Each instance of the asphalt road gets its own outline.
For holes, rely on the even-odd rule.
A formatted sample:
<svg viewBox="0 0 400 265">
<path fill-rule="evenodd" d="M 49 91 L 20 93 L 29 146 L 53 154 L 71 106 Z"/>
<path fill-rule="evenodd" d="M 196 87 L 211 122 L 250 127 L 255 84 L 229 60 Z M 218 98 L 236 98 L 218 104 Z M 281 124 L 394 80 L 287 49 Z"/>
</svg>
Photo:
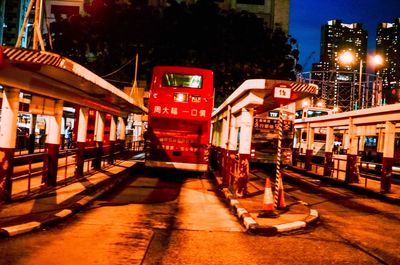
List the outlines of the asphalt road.
<svg viewBox="0 0 400 265">
<path fill-rule="evenodd" d="M 307 202 L 320 212 L 321 220 L 316 226 L 304 231 L 294 232 L 273 237 L 247 234 L 215 193 L 214 181 L 195 175 L 191 175 L 165 170 L 149 172 L 143 171 L 110 193 L 102 197 L 86 209 L 62 223 L 49 229 L 13 238 L 0 239 L 0 264 L 230 264 L 400 264 L 398 252 L 400 224 L 400 207 L 388 204 L 335 188 L 317 185 L 313 188 L 303 185 L 285 183 L 285 191 L 299 200 Z"/>
</svg>

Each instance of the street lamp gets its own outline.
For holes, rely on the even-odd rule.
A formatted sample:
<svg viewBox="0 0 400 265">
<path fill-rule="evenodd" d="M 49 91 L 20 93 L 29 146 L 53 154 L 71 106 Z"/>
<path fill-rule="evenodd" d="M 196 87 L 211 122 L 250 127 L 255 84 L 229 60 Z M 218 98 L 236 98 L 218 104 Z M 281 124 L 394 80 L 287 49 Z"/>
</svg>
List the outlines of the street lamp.
<svg viewBox="0 0 400 265">
<path fill-rule="evenodd" d="M 361 108 L 364 108 L 364 102 L 360 101 L 365 98 L 363 97 L 362 96 L 362 75 L 363 61 L 360 57 L 359 64 L 359 73 L 358 94 L 358 98 L 356 102 L 356 109 L 361 106 Z M 354 62 L 355 58 L 354 54 L 348 51 L 344 51 L 339 57 L 339 61 L 344 64 L 348 65 Z M 383 63 L 383 59 L 381 55 L 376 55 L 371 58 L 370 62 L 374 65 L 380 65 Z"/>
</svg>

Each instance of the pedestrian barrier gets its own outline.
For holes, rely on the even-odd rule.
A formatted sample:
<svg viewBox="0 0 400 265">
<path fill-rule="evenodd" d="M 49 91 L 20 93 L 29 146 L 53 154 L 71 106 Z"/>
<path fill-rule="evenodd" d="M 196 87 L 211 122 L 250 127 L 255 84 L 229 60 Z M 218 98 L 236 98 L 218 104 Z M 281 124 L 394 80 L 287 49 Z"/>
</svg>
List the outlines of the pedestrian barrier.
<svg viewBox="0 0 400 265">
<path fill-rule="evenodd" d="M 48 168 L 42 163 L 44 162 L 39 162 L 39 166 L 37 161 L 44 161 L 47 157 L 47 153 L 36 153 L 38 154 L 33 154 L 16 156 L 14 159 L 14 163 L 18 165 L 14 167 L 14 172 L 17 171 L 20 173 L 14 175 L 11 182 L 20 181 L 25 181 L 27 182 L 25 190 L 26 190 L 26 195 L 29 195 L 31 191 L 32 183 L 33 178 L 47 174 Z"/>
<path fill-rule="evenodd" d="M 371 181 L 382 181 L 382 170 L 383 164 L 374 162 L 366 161 L 361 161 L 361 156 L 358 156 L 356 164 L 358 181 L 356 183 L 362 184 L 365 189 L 370 189 L 376 192 L 381 192 L 380 186 L 376 186 Z M 325 177 L 333 178 L 346 183 L 347 163 L 348 163 L 346 155 L 335 155 L 337 156 L 332 158 L 333 166 L 330 171 L 330 175 L 326 175 Z M 311 163 L 312 167 L 309 171 L 318 175 L 324 176 L 324 165 L 317 164 L 315 163 Z M 294 161 L 292 166 L 299 168 L 305 168 L 304 156 L 300 155 Z M 396 185 L 399 183 L 393 180 L 392 184 Z M 397 176 L 394 173 L 393 176 Z M 393 178 L 396 179 L 396 177 Z"/>
<path fill-rule="evenodd" d="M 68 169 L 72 167 L 74 169 L 75 169 L 76 161 L 76 153 L 77 149 L 65 149 L 65 150 L 59 153 L 59 157 L 62 157 L 62 159 L 59 159 L 58 170 L 59 173 L 62 168 L 64 171 L 64 175 L 63 175 L 65 184 L 68 176 Z"/>
<path fill-rule="evenodd" d="M 42 190 L 46 188 L 45 180 L 48 173 L 48 162 L 49 154 L 45 152 L 26 155 L 19 155 L 14 158 L 14 162 L 17 166 L 14 166 L 12 181 L 12 200 L 32 195 L 34 189 L 38 189 Z M 79 177 L 76 170 L 77 162 L 77 155 L 78 149 L 61 149 L 58 155 L 57 176 L 57 185 L 66 185 L 70 179 L 77 178 Z M 107 166 L 107 163 L 112 164 L 116 158 L 120 157 L 130 150 L 125 149 L 124 143 L 115 143 L 112 153 L 109 145 L 105 145 L 100 158 L 100 167 L 103 168 Z M 83 173 L 88 174 L 93 168 L 93 161 L 98 158 L 96 155 L 96 147 L 90 146 L 85 148 L 83 167 L 84 169 Z M 109 158 L 112 157 L 112 162 Z"/>
<path fill-rule="evenodd" d="M 247 176 L 243 176 L 243 170 L 246 171 L 248 169 L 242 168 L 247 162 L 243 159 L 240 161 L 238 154 L 231 153 L 224 151 L 218 147 L 211 147 L 209 153 L 210 169 L 218 173 L 222 178 L 223 185 L 229 188 L 230 192 L 236 196 L 246 196 L 247 190 L 246 184 L 247 180 Z"/>
</svg>

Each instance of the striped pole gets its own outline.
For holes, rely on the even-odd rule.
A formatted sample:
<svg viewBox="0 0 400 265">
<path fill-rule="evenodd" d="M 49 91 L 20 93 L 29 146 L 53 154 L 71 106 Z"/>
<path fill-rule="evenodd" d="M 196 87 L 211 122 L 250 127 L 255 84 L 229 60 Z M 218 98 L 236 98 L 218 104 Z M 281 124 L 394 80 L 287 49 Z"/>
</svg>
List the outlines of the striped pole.
<svg viewBox="0 0 400 265">
<path fill-rule="evenodd" d="M 283 105 L 281 103 L 279 113 L 279 120 L 278 139 L 277 155 L 276 170 L 275 186 L 274 201 L 274 205 L 276 209 L 278 206 L 279 195 L 279 191 L 281 180 L 280 182 L 281 176 L 281 168 L 280 170 L 281 164 L 281 144 L 283 133 L 283 114 L 282 109 Z"/>
</svg>

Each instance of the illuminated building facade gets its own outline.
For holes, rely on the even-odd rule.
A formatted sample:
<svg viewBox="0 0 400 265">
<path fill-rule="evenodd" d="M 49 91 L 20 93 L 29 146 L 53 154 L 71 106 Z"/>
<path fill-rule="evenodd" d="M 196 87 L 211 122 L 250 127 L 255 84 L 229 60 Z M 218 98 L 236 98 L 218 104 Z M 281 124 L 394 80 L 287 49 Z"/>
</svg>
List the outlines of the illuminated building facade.
<svg viewBox="0 0 400 265">
<path fill-rule="evenodd" d="M 400 18 L 396 18 L 393 23 L 380 23 L 377 28 L 376 49 L 377 53 L 381 55 L 384 59 L 384 63 L 377 73 L 382 77 L 383 85 L 383 94 L 388 103 L 394 103 L 399 102 L 400 96 Z"/>
<path fill-rule="evenodd" d="M 362 68 L 365 72 L 365 64 L 367 53 L 367 45 L 368 35 L 366 30 L 364 30 L 361 23 L 346 24 L 339 20 L 332 20 L 321 27 L 320 58 L 320 63 L 314 64 L 312 70 L 314 79 L 320 83 L 320 87 L 322 88 L 321 97 L 325 102 L 326 106 L 330 108 L 337 108 L 341 111 L 348 111 L 357 108 L 354 103 L 358 100 L 356 91 L 359 80 L 360 66 L 360 60 L 362 60 Z M 356 61 L 350 65 L 341 65 L 338 59 L 340 55 L 344 51 L 349 51 L 353 53 Z M 363 86 L 367 84 L 364 79 Z M 368 90 L 363 87 L 363 91 Z"/>
</svg>

